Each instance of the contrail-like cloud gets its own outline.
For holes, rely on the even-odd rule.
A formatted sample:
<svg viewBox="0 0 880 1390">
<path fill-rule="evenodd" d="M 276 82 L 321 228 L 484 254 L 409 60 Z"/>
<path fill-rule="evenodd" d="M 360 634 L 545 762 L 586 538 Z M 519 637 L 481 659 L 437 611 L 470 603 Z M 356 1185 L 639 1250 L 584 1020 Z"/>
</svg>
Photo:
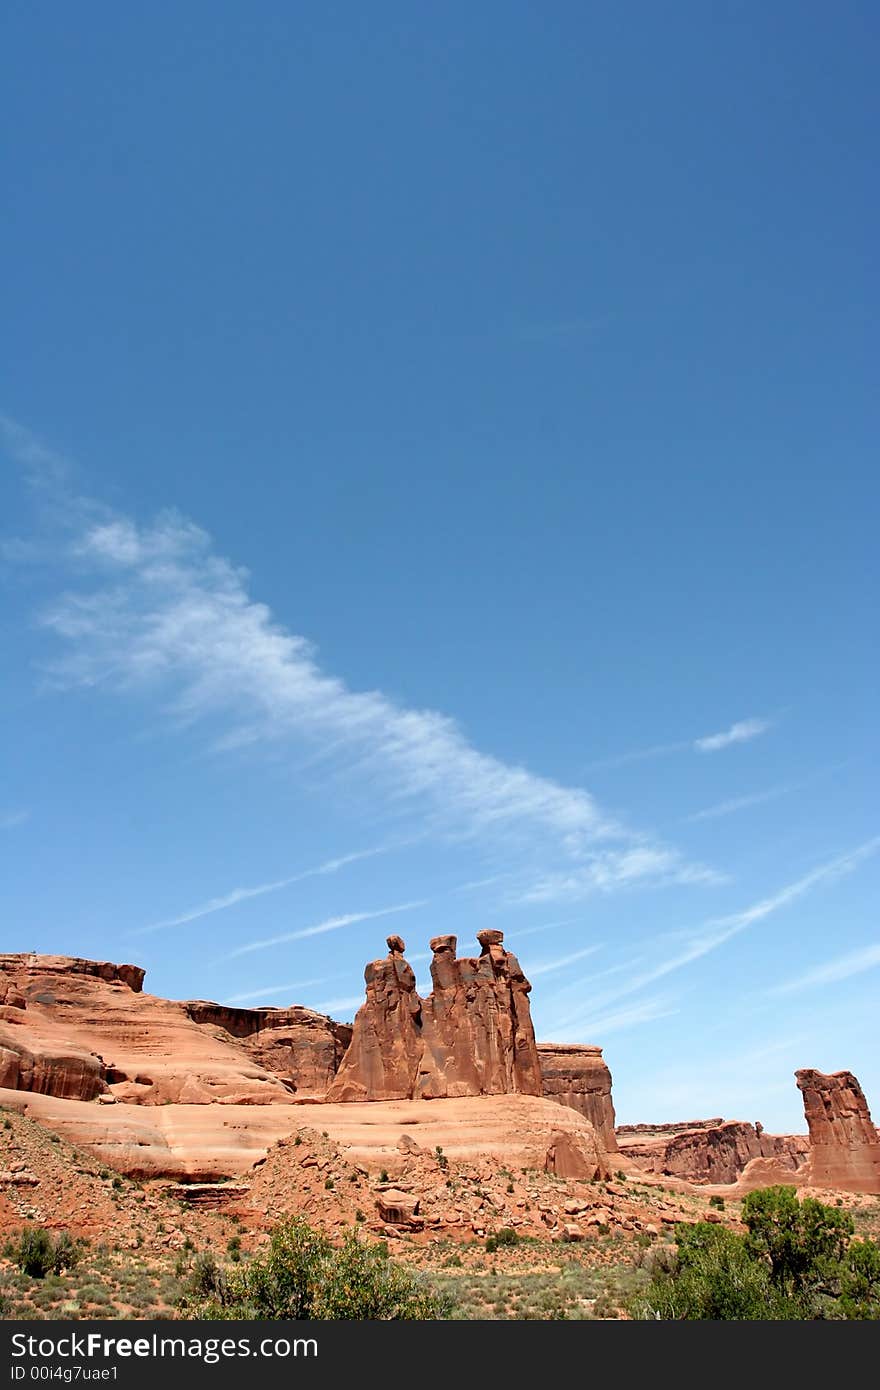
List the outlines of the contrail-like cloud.
<svg viewBox="0 0 880 1390">
<path fill-rule="evenodd" d="M 222 962 L 266 949 L 330 932 L 364 921 L 413 910 L 427 905 L 427 900 L 418 900 L 376 910 L 344 914 L 326 919 L 312 926 L 246 943 L 232 950 L 220 958 Z"/>
<path fill-rule="evenodd" d="M 735 723 L 726 730 L 694 739 L 687 739 L 658 744 L 593 761 L 586 766 L 585 771 L 615 768 L 642 761 L 651 760 L 689 751 L 703 753 L 716 752 L 735 744 L 747 742 L 770 730 L 775 725 L 773 720 L 753 717 Z"/>
<path fill-rule="evenodd" d="M 880 966 L 880 941 L 866 947 L 829 960 L 794 978 L 768 991 L 772 994 L 784 994 L 814 988 L 822 987 L 845 980 Z"/>
<path fill-rule="evenodd" d="M 225 894 L 208 900 L 175 916 L 158 921 L 132 931 L 129 935 L 136 936 L 184 925 L 234 906 L 241 902 L 275 892 L 312 877 L 333 874 L 349 864 L 387 852 L 389 847 L 381 846 L 375 848 L 351 853 L 325 862 L 315 867 L 284 878 L 248 888 L 237 888 Z"/>
</svg>

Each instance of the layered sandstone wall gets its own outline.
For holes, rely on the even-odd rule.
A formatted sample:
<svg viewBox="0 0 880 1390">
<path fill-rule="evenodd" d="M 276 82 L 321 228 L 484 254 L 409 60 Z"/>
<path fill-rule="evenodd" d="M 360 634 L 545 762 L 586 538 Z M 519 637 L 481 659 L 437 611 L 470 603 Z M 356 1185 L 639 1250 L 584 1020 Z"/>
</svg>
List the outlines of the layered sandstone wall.
<svg viewBox="0 0 880 1390">
<path fill-rule="evenodd" d="M 809 1148 L 807 1136 L 780 1136 L 766 1134 L 759 1126 L 739 1121 L 715 1121 L 686 1129 L 677 1125 L 620 1127 L 617 1132 L 620 1152 L 645 1172 L 678 1177 L 694 1183 L 723 1185 L 735 1182 L 754 1159 L 773 1160 L 776 1173 L 795 1173 L 805 1161 Z"/>
<path fill-rule="evenodd" d="M 618 1148 L 615 1133 L 615 1114 L 612 1099 L 612 1076 L 603 1056 L 601 1047 L 589 1045 L 538 1043 L 537 1048 L 541 1068 L 543 1095 L 577 1111 L 593 1124 L 606 1152 L 613 1153 Z"/>
<path fill-rule="evenodd" d="M 863 1091 L 856 1077 L 848 1070 L 827 1075 L 811 1068 L 796 1071 L 797 1086 L 802 1092 L 811 1145 L 809 1167 L 811 1181 L 814 1185 L 872 1194 L 880 1194 L 880 1144 Z"/>
<path fill-rule="evenodd" d="M 352 1041 L 326 1098 L 331 1101 L 422 1099 L 515 1093 L 541 1096 L 543 1084 L 528 1002 L 529 985 L 515 956 L 504 950 L 501 931 L 479 932 L 480 957 L 456 958 L 456 937 L 444 934 L 431 940 L 433 992 L 424 1000 L 416 992 L 414 974 L 404 958 L 404 942 L 397 936 L 388 937 L 389 955 L 366 966 L 366 1000 L 356 1016 Z"/>
<path fill-rule="evenodd" d="M 235 1040 L 260 1067 L 275 1075 L 300 1098 L 314 1098 L 323 1096 L 333 1080 L 352 1036 L 352 1027 L 302 1006 L 295 1005 L 288 1008 L 238 1008 L 199 1000 L 187 1002 L 184 1007 L 189 1018 L 202 1027 L 218 1029 L 219 1033 Z"/>
</svg>

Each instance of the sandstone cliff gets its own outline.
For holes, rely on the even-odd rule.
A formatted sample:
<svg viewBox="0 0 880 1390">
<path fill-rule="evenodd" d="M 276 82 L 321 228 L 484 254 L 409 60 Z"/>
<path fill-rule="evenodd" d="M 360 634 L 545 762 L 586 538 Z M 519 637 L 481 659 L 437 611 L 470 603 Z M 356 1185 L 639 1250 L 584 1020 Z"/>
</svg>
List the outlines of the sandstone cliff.
<svg viewBox="0 0 880 1390">
<path fill-rule="evenodd" d="M 233 1015 L 246 1015 L 248 1011 L 224 1011 L 222 1006 L 165 1000 L 142 992 L 144 972 L 141 968 L 63 956 L 0 955 L 0 1076 L 0 1086 L 87 1102 L 99 1098 L 146 1105 L 223 1103 L 274 1104 L 289 1102 L 292 1095 L 322 1096 L 347 1039 L 347 1029 L 308 1010 L 255 1010 L 250 1035 L 242 1017 L 236 1037 Z"/>
<path fill-rule="evenodd" d="M 735 1183 L 748 1165 L 755 1159 L 774 1160 L 777 1181 L 784 1181 L 782 1174 L 795 1174 L 806 1158 L 810 1144 L 806 1136 L 780 1136 L 767 1134 L 758 1126 L 746 1122 L 715 1120 L 708 1123 L 697 1122 L 690 1128 L 674 1124 L 653 1127 L 646 1125 L 620 1127 L 617 1132 L 620 1153 L 646 1172 L 679 1177 L 691 1182 L 721 1185 Z"/>
<path fill-rule="evenodd" d="M 612 1099 L 612 1077 L 607 1065 L 603 1059 L 601 1047 L 588 1045 L 545 1043 L 537 1043 L 537 1049 L 541 1068 L 543 1094 L 579 1112 L 593 1124 L 606 1152 L 613 1153 L 618 1147 L 615 1132 L 615 1114 Z"/>
</svg>

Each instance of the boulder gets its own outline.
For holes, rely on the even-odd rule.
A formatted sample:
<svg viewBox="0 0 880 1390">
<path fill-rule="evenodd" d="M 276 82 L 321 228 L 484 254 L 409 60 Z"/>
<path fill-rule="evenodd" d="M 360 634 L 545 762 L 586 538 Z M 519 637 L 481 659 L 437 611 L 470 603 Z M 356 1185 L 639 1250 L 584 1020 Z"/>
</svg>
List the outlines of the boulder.
<svg viewBox="0 0 880 1390">
<path fill-rule="evenodd" d="M 406 1226 L 410 1228 L 420 1227 L 424 1224 L 419 1218 L 419 1199 L 398 1189 L 391 1188 L 381 1193 L 376 1198 L 377 1213 L 382 1221 L 395 1226 Z"/>
<path fill-rule="evenodd" d="M 559 1131 L 553 1132 L 545 1155 L 544 1170 L 560 1178 L 577 1181 L 591 1182 L 598 1178 L 608 1177 L 610 1172 L 604 1153 L 592 1128 L 591 1135 Z"/>
</svg>

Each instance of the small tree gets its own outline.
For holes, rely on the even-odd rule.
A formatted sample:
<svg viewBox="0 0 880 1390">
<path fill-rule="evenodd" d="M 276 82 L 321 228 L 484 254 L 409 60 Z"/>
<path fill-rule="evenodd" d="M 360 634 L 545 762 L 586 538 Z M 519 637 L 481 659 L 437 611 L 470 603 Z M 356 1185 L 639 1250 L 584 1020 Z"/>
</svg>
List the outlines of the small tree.
<svg viewBox="0 0 880 1390">
<path fill-rule="evenodd" d="M 804 1298 L 815 1292 L 833 1292 L 833 1282 L 854 1230 L 853 1220 L 849 1212 L 830 1207 L 809 1196 L 799 1203 L 795 1188 L 788 1186 L 775 1186 L 750 1193 L 743 1199 L 742 1219 L 748 1230 L 747 1244 L 751 1253 L 769 1262 L 771 1282 L 786 1296 Z"/>
</svg>

